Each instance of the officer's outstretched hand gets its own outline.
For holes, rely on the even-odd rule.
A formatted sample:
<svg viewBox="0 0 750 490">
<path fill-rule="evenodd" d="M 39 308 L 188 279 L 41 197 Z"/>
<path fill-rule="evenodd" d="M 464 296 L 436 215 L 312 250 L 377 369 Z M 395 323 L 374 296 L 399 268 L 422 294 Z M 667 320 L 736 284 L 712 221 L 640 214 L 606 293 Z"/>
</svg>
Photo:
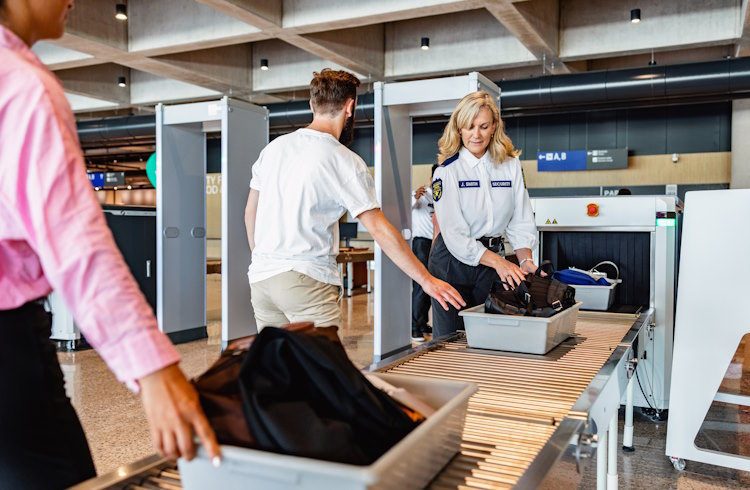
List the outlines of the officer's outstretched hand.
<svg viewBox="0 0 750 490">
<path fill-rule="evenodd" d="M 444 310 L 449 311 L 448 303 L 458 310 L 467 305 L 458 292 L 449 284 L 430 275 L 423 285 L 421 285 L 424 291 L 430 296 L 435 299 L 440 303 Z"/>
<path fill-rule="evenodd" d="M 139 379 L 142 391 L 142 399 L 149 424 L 153 443 L 161 455 L 173 459 L 180 457 L 190 460 L 195 456 L 195 448 L 193 440 L 193 431 L 198 436 L 214 466 L 220 464 L 220 449 L 214 434 L 202 410 L 197 393 L 178 366 L 173 364 Z"/>
<path fill-rule="evenodd" d="M 526 274 L 535 274 L 538 268 L 531 260 L 526 260 L 521 267 L 521 270 Z M 548 274 L 542 270 L 538 272 L 542 277 L 546 277 Z"/>
</svg>

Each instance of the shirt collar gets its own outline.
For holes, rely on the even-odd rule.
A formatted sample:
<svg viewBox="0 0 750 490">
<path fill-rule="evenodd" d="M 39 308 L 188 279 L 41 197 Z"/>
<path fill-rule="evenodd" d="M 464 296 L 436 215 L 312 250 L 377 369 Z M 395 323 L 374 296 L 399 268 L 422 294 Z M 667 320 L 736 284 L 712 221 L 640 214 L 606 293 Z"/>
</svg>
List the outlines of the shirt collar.
<svg viewBox="0 0 750 490">
<path fill-rule="evenodd" d="M 7 27 L 0 25 L 0 47 L 4 48 L 17 53 L 26 60 L 38 66 L 43 66 L 41 62 L 36 55 L 23 41 L 23 40 Z"/>
<path fill-rule="evenodd" d="M 477 166 L 481 162 L 487 162 L 489 158 L 489 153 L 487 150 L 481 158 L 477 158 L 465 147 L 463 145 L 459 151 L 459 157 L 466 162 L 469 166 L 473 168 Z"/>
</svg>

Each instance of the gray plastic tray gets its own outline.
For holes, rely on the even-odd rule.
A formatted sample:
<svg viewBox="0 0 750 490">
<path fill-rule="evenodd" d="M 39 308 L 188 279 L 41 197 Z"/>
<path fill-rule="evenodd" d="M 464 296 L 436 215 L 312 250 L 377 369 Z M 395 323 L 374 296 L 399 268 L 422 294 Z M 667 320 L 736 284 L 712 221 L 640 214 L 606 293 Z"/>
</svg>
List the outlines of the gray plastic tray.
<svg viewBox="0 0 750 490">
<path fill-rule="evenodd" d="M 578 301 L 575 305 L 551 317 L 547 318 L 494 314 L 485 313 L 483 304 L 459 312 L 464 321 L 468 347 L 536 354 L 545 354 L 564 340 L 574 334 L 578 313 L 582 303 Z"/>
<path fill-rule="evenodd" d="M 405 388 L 437 411 L 371 465 L 359 466 L 318 460 L 230 446 L 222 446 L 223 462 L 219 468 L 212 467 L 202 447 L 197 456 L 191 463 L 180 458 L 178 464 L 184 490 L 195 490 L 213 488 L 228 490 L 262 489 L 267 490 L 297 489 L 353 490 L 392 489 L 423 489 L 459 450 L 468 400 L 477 387 L 472 383 L 381 373 L 373 373 L 395 386 Z"/>
<path fill-rule="evenodd" d="M 613 303 L 615 295 L 615 290 L 619 281 L 611 282 L 609 286 L 597 285 L 572 285 L 576 292 L 575 296 L 576 300 L 583 303 L 580 309 L 588 310 L 607 311 Z"/>
</svg>

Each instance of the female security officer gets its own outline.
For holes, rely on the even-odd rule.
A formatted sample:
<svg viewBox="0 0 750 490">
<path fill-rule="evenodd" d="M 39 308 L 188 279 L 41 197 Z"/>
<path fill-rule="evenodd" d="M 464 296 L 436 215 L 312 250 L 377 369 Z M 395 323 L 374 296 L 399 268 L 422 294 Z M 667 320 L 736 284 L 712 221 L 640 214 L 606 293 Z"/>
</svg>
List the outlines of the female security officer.
<svg viewBox="0 0 750 490">
<path fill-rule="evenodd" d="M 525 274 L 536 270 L 531 250 L 536 245 L 537 233 L 517 151 L 504 131 L 497 106 L 488 93 L 478 91 L 465 96 L 458 104 L 439 141 L 439 166 L 435 172 L 432 185 L 435 213 L 440 231 L 429 257 L 429 270 L 431 274 L 450 283 L 465 298 L 468 307 L 484 302 L 494 281 L 499 277 L 511 287 L 519 284 Z M 433 322 L 434 336 L 439 337 L 463 328 L 463 320 L 452 306 L 448 311 L 433 306 Z M 506 260 L 500 252 L 503 246 L 501 236 L 504 232 L 515 250 L 520 267 Z"/>
</svg>

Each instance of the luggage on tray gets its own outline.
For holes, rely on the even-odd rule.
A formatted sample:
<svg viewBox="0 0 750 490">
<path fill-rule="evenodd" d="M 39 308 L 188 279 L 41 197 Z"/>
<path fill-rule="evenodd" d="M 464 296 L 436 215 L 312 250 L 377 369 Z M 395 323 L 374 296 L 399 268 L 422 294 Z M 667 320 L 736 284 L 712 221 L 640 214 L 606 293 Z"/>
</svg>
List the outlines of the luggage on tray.
<svg viewBox="0 0 750 490">
<path fill-rule="evenodd" d="M 485 302 L 485 313 L 546 317 L 550 317 L 561 311 L 575 305 L 575 289 L 554 278 L 550 262 L 544 262 L 534 274 L 528 274 L 521 284 L 512 289 L 505 289 L 506 282 L 499 280 L 495 281 Z M 547 274 L 546 278 L 540 275 L 543 270 Z"/>
<path fill-rule="evenodd" d="M 312 323 L 291 324 L 286 328 L 264 328 L 258 336 L 233 342 L 210 369 L 194 381 L 204 410 L 221 443 L 324 460 L 363 465 L 369 465 L 404 437 L 424 419 L 421 414 L 398 403 L 384 392 L 373 386 L 350 361 L 336 333 L 337 327 L 314 328 Z"/>
</svg>

